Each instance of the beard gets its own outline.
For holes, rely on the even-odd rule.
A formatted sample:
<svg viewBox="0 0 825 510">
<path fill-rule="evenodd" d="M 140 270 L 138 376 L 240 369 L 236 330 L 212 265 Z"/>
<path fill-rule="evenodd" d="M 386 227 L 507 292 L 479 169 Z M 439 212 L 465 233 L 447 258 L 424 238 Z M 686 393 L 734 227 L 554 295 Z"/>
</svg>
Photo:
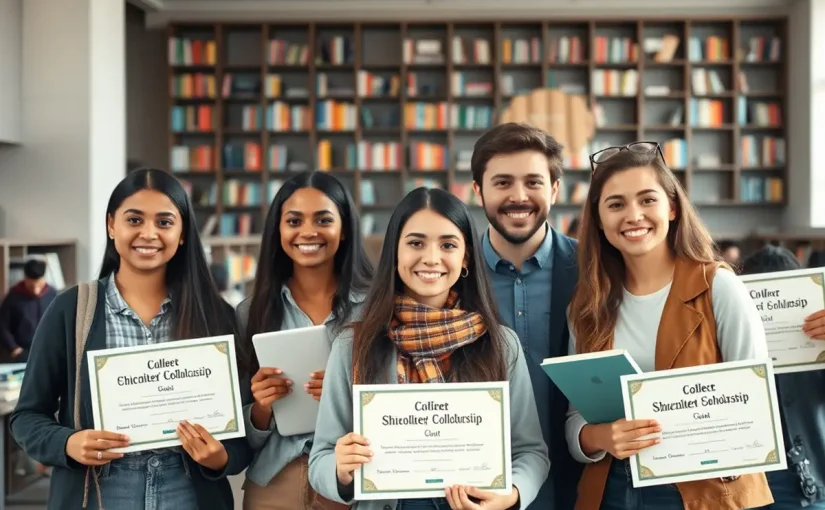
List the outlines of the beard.
<svg viewBox="0 0 825 510">
<path fill-rule="evenodd" d="M 542 214 L 538 207 L 532 206 L 504 206 L 495 211 L 491 212 L 485 206 L 485 214 L 491 226 L 509 243 L 515 245 L 519 245 L 524 243 L 530 239 L 546 222 L 546 214 Z M 498 215 L 505 215 L 510 212 L 530 212 L 534 213 L 534 223 L 527 232 L 521 232 L 517 233 L 509 231 L 498 219 Z"/>
</svg>

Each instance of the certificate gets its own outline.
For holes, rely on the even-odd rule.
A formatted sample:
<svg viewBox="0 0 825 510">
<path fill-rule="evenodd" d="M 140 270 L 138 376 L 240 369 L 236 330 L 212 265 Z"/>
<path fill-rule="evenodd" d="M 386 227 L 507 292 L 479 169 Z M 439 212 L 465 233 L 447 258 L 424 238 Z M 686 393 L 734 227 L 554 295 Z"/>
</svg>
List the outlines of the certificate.
<svg viewBox="0 0 825 510">
<path fill-rule="evenodd" d="M 621 376 L 626 419 L 656 419 L 661 426 L 661 442 L 642 450 L 630 458 L 633 486 L 642 487 L 786 469 L 787 462 L 770 359 L 731 362 Z"/>
<path fill-rule="evenodd" d="M 95 429 L 126 434 L 130 439 L 130 446 L 112 450 L 123 453 L 181 445 L 176 433 L 178 423 L 185 420 L 202 426 L 218 440 L 222 440 L 245 436 L 233 335 L 227 335 L 200 339 L 176 341 L 132 347 L 87 351 L 92 407 Z"/>
<path fill-rule="evenodd" d="M 802 330 L 804 317 L 825 308 L 825 268 L 808 269 L 751 275 L 745 275 L 741 277 L 748 289 L 763 322 L 770 354 L 773 359 L 775 373 L 785 373 L 825 369 L 825 342 L 809 338 Z"/>
<path fill-rule="evenodd" d="M 353 385 L 354 431 L 369 440 L 374 454 L 371 461 L 359 467 L 354 474 L 355 500 L 444 497 L 446 487 L 456 484 L 469 485 L 498 494 L 509 494 L 512 489 L 512 467 L 510 435 L 509 382 L 457 383 Z"/>
</svg>

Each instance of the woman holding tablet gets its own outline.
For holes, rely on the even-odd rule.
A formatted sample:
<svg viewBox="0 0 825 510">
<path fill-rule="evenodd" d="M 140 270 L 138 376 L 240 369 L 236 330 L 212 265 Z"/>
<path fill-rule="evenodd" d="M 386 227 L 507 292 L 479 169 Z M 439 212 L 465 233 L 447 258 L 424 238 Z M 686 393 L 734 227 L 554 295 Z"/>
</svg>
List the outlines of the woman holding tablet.
<svg viewBox="0 0 825 510">
<path fill-rule="evenodd" d="M 417 188 L 403 199 L 392 214 L 382 249 L 376 280 L 365 302 L 362 319 L 333 345 L 327 369 L 308 474 L 313 487 L 325 497 L 364 510 L 394 509 L 461 510 L 526 508 L 534 499 L 549 471 L 548 453 L 542 437 L 526 361 L 514 332 L 500 325 L 477 236 L 468 208 L 454 195 L 439 189 Z M 353 433 L 352 384 L 508 381 L 510 386 L 513 492 L 505 497 L 465 486 L 448 487 L 440 499 L 354 501 L 353 470 L 370 459 L 368 439 Z"/>
<path fill-rule="evenodd" d="M 210 276 L 192 207 L 183 186 L 171 175 L 160 170 L 142 169 L 129 173 L 112 192 L 106 213 L 107 243 L 97 286 L 97 302 L 83 353 L 76 353 L 76 319 L 79 292 L 77 286 L 59 294 L 45 314 L 36 331 L 18 403 L 11 417 L 11 432 L 27 454 L 44 465 L 54 466 L 49 494 L 48 509 L 81 508 L 182 510 L 192 508 L 233 510 L 235 504 L 227 476 L 242 473 L 252 456 L 244 437 L 220 442 L 197 424 L 181 423 L 176 429 L 183 446 L 125 454 L 108 451 L 128 444 L 128 437 L 114 431 L 94 430 L 86 351 L 234 334 L 233 309 L 223 301 Z M 242 397 L 250 396 L 242 376 Z"/>
<path fill-rule="evenodd" d="M 332 503 L 316 496 L 306 479 L 306 465 L 313 438 L 311 434 L 285 436 L 279 435 L 273 416 L 272 403 L 290 394 L 292 382 L 283 378 L 278 367 L 260 367 L 251 338 L 259 333 L 327 324 L 333 336 L 344 326 L 357 317 L 371 278 L 372 267 L 364 252 L 357 214 L 352 199 L 340 181 L 329 174 L 321 172 L 304 172 L 286 180 L 274 198 L 265 223 L 253 294 L 237 309 L 240 334 L 240 344 L 249 372 L 253 375 L 251 389 L 255 402 L 244 409 L 248 442 L 255 451 L 255 456 L 246 474 L 244 508 L 252 510 L 300 510 L 314 503 L 316 508 L 332 507 Z M 319 366 L 307 387 L 300 389 L 320 399 L 325 367 Z"/>
<path fill-rule="evenodd" d="M 569 307 L 571 353 L 597 352 L 614 348 L 627 350 L 643 371 L 659 370 L 767 357 L 767 347 L 762 322 L 742 281 L 718 258 L 711 238 L 672 171 L 667 166 L 657 142 L 638 142 L 626 146 L 609 148 L 590 156 L 593 171 L 589 193 L 582 212 L 579 240 L 579 284 Z M 636 440 L 660 430 L 655 420 L 620 421 L 604 424 L 589 424 L 572 408 L 565 427 L 571 455 L 587 465 L 580 482 L 576 509 L 624 510 L 702 508 L 725 510 L 753 508 L 773 501 L 764 474 L 743 475 L 735 479 L 715 479 L 639 488 L 632 487 L 628 458 L 659 439 Z"/>
</svg>

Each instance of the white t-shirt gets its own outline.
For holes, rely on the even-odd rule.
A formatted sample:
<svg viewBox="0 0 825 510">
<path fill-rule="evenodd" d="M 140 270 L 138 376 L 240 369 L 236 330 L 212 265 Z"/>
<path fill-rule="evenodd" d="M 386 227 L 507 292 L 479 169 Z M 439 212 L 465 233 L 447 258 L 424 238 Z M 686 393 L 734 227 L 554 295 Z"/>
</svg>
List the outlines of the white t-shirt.
<svg viewBox="0 0 825 510">
<path fill-rule="evenodd" d="M 743 360 L 768 357 L 766 338 L 762 321 L 743 282 L 730 270 L 718 269 L 712 283 L 712 305 L 717 333 L 717 340 L 723 361 Z M 656 292 L 642 296 L 636 296 L 623 289 L 623 299 L 618 311 L 614 337 L 613 348 L 626 350 L 644 372 L 655 370 L 656 341 L 662 313 L 671 288 L 669 284 Z M 571 404 L 566 421 L 566 437 L 571 455 L 578 461 L 584 463 L 597 462 L 605 456 L 605 452 L 600 452 L 591 457 L 586 456 L 582 451 L 579 440 L 580 431 L 587 423 L 578 411 Z M 571 327 L 569 353 L 575 354 L 576 341 Z"/>
</svg>

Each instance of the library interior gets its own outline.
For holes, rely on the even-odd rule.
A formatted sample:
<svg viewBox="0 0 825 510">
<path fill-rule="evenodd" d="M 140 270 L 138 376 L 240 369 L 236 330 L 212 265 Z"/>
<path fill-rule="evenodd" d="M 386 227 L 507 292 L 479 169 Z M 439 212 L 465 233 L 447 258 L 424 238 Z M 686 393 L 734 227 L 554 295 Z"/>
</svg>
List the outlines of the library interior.
<svg viewBox="0 0 825 510">
<path fill-rule="evenodd" d="M 271 200 L 286 177 L 308 169 L 332 173 L 344 183 L 355 200 L 368 251 L 376 258 L 392 210 L 408 191 L 420 186 L 448 189 L 468 205 L 481 232 L 489 223 L 471 185 L 470 159 L 476 139 L 489 128 L 506 121 L 525 122 L 544 127 L 565 146 L 564 177 L 548 218 L 555 229 L 570 234 L 586 195 L 591 172 L 588 156 L 597 150 L 641 140 L 656 141 L 719 245 L 736 247 L 743 255 L 768 243 L 788 247 L 806 267 L 825 251 L 825 163 L 813 153 L 825 139 L 825 67 L 820 65 L 825 46 L 825 0 L 508 0 L 45 0 L 0 0 L 0 297 L 23 278 L 24 263 L 32 257 L 46 260 L 48 283 L 59 290 L 96 277 L 106 242 L 103 221 L 111 189 L 132 169 L 152 166 L 175 174 L 190 194 L 209 261 L 224 272 L 227 292 L 247 296 L 255 273 L 263 225 Z M 0 413 L 5 421 L 0 429 L 0 508 L 44 508 L 49 472 L 25 457 L 9 434 L 7 418 L 15 403 L 19 380 L 3 374 Z"/>
</svg>

